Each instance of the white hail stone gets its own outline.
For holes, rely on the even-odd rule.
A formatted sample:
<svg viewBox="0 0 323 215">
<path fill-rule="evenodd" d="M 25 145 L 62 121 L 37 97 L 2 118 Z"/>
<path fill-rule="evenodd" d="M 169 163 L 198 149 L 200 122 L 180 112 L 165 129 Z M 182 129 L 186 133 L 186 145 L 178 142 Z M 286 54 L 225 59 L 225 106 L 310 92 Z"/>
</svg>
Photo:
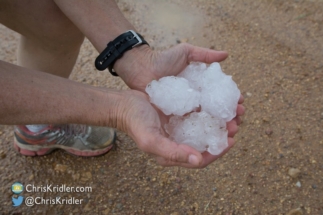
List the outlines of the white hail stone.
<svg viewBox="0 0 323 215">
<path fill-rule="evenodd" d="M 201 87 L 201 97 L 200 104 L 203 110 L 216 117 L 219 117 L 228 121 L 232 120 L 236 115 L 236 110 L 239 98 L 240 98 L 240 91 L 235 83 L 232 79 L 232 77 L 227 75 L 223 73 L 219 64 L 217 63 L 213 63 L 203 72 L 200 85 Z"/>
<path fill-rule="evenodd" d="M 180 77 L 170 76 L 168 77 L 164 77 L 157 81 L 153 81 L 146 87 L 146 91 L 150 97 L 150 101 L 154 104 L 167 115 L 173 114 L 176 115 L 183 115 L 186 113 L 190 112 L 199 107 L 200 94 L 189 86 L 189 82 L 185 79 Z"/>
<path fill-rule="evenodd" d="M 203 112 L 194 112 L 184 117 L 182 116 L 171 116 L 169 123 L 165 125 L 166 132 L 170 135 L 169 138 L 176 142 L 188 145 L 192 147 L 201 152 L 207 151 L 214 155 L 219 155 L 224 149 L 228 147 L 227 135 L 226 124 L 224 120 L 215 118 L 207 113 L 202 111 Z"/>
<path fill-rule="evenodd" d="M 202 63 L 197 63 L 196 62 L 189 64 L 178 76 L 178 77 L 182 77 L 188 80 L 191 87 L 195 89 L 196 90 L 201 91 L 201 82 L 202 74 L 207 68 L 206 64 Z"/>
</svg>

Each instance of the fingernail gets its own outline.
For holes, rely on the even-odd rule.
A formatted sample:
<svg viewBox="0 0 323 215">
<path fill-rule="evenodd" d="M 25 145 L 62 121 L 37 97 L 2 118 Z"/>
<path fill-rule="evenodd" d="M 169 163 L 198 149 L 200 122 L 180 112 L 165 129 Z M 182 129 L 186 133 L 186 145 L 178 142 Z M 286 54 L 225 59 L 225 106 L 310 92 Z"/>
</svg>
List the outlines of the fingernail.
<svg viewBox="0 0 323 215">
<path fill-rule="evenodd" d="M 189 155 L 189 159 L 188 160 L 190 164 L 194 165 L 198 165 L 199 164 L 199 160 L 197 156 L 195 155 Z"/>
</svg>

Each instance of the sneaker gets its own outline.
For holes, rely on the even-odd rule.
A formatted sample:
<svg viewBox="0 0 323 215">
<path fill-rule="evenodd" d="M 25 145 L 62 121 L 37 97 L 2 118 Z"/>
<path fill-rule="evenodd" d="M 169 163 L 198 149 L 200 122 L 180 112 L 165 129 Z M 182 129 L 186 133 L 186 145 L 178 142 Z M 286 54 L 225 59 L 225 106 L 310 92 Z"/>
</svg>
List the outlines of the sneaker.
<svg viewBox="0 0 323 215">
<path fill-rule="evenodd" d="M 72 124 L 66 125 L 49 125 L 38 132 L 31 132 L 25 125 L 14 126 L 14 146 L 21 154 L 29 156 L 44 155 L 48 154 L 56 149 L 63 149 L 72 154 L 80 156 L 96 156 L 101 155 L 109 151 L 114 146 L 116 135 L 114 129 L 106 127 L 100 127 Z"/>
</svg>

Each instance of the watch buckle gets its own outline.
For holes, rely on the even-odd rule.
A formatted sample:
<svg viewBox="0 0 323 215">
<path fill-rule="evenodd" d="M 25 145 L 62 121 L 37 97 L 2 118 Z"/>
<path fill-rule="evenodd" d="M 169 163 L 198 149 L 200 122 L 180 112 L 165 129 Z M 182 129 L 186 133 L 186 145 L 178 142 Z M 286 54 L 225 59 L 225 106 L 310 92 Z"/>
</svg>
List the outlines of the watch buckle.
<svg viewBox="0 0 323 215">
<path fill-rule="evenodd" d="M 142 44 L 142 40 L 137 33 L 132 30 L 127 31 L 130 32 L 133 34 L 134 38 L 136 38 L 138 41 L 138 43 L 134 44 L 132 47 L 132 48 L 138 45 Z"/>
</svg>

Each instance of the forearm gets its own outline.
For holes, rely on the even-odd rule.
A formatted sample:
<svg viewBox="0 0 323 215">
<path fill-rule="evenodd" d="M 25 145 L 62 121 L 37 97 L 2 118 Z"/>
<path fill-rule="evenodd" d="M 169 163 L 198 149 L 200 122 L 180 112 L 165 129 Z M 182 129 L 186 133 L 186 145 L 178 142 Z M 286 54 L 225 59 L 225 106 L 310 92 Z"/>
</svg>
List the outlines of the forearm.
<svg viewBox="0 0 323 215">
<path fill-rule="evenodd" d="M 125 18 L 114 0 L 89 0 L 85 1 L 73 0 L 54 0 L 58 6 L 63 12 L 80 30 L 90 41 L 100 54 L 107 46 L 108 42 L 112 41 L 118 36 L 128 30 L 135 30 L 134 26 Z M 139 89 L 134 83 L 137 75 L 137 73 L 150 72 L 146 67 L 148 63 L 149 57 L 152 50 L 146 45 L 140 45 L 124 53 L 122 57 L 114 63 L 114 68 L 118 74 L 131 89 Z M 141 84 L 146 86 L 147 83 Z"/>
<path fill-rule="evenodd" d="M 48 74 L 29 69 L 24 68 L 0 61 L 0 124 L 63 124 L 67 123 L 88 124 L 102 126 L 117 126 L 117 122 L 121 117 L 120 113 L 124 95 L 119 91 L 115 91 L 106 89 L 104 90 Z"/>
<path fill-rule="evenodd" d="M 135 30 L 134 26 L 130 23 L 127 20 L 119 9 L 115 1 L 113 0 L 88 0 L 84 1 L 74 0 L 54 0 L 58 6 L 63 12 L 83 33 L 91 42 L 98 51 L 99 53 L 105 49 L 108 42 L 114 39 L 121 34 L 128 30 Z"/>
</svg>

